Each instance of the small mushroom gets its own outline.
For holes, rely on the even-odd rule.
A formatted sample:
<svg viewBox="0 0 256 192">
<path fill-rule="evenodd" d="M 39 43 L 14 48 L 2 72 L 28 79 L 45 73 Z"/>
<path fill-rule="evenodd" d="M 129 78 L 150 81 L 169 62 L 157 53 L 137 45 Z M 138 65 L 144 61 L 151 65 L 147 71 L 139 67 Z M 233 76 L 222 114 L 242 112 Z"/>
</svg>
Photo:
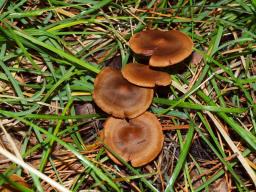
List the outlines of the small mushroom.
<svg viewBox="0 0 256 192">
<path fill-rule="evenodd" d="M 153 97 L 153 89 L 141 87 L 134 85 L 130 83 L 125 79 L 123 77 L 120 71 L 111 67 L 107 67 L 101 71 L 97 76 L 94 82 L 94 87 L 93 98 L 95 102 L 101 109 L 107 113 L 111 114 L 115 117 L 120 118 L 133 118 L 138 116 L 146 111 L 150 105 L 152 101 Z"/>
<path fill-rule="evenodd" d="M 155 115 L 149 112 L 145 112 L 144 114 L 128 121 L 124 119 L 118 119 L 113 117 L 109 117 L 106 121 L 104 125 L 104 142 L 111 150 L 117 154 L 126 161 L 130 161 L 133 167 L 137 167 L 142 166 L 148 163 L 154 159 L 158 155 L 162 148 L 164 138 L 161 125 Z M 107 153 L 112 160 L 117 164 L 121 164 L 108 150 Z"/>
<path fill-rule="evenodd" d="M 132 50 L 137 54 L 147 56 L 151 56 L 149 61 L 149 65 L 156 67 L 163 67 L 173 65 L 182 61 L 192 53 L 193 43 L 190 37 L 183 33 L 179 31 L 175 30 L 168 31 L 152 30 L 146 30 L 133 35 L 129 41 L 129 44 Z"/>
<path fill-rule="evenodd" d="M 156 71 L 150 68 L 150 66 L 136 63 L 129 63 L 131 64 L 126 64 L 124 68 L 122 69 L 122 73 L 123 77 L 129 81 L 129 82 L 139 86 L 146 87 L 154 87 L 155 85 L 166 86 L 170 84 L 171 82 L 171 78 L 169 74 L 164 72 Z"/>
</svg>

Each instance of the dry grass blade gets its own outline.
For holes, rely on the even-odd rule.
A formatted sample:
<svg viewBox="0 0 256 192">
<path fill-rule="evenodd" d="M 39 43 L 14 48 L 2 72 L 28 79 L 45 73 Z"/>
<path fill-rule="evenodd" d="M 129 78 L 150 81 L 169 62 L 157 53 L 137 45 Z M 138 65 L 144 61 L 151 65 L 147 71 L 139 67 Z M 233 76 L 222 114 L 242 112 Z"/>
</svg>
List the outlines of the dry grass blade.
<svg viewBox="0 0 256 192">
<path fill-rule="evenodd" d="M 252 180 L 256 188 L 256 175 L 252 168 L 251 167 L 238 149 L 237 147 L 228 135 L 223 127 L 223 126 L 220 122 L 212 113 L 208 112 L 206 112 L 207 114 L 212 120 L 225 140 L 228 144 L 234 153 L 237 154 L 237 157 Z"/>
<path fill-rule="evenodd" d="M 20 159 L 22 162 L 23 160 L 23 159 L 20 153 L 20 152 L 17 147 L 15 143 L 12 138 L 6 130 L 1 121 L 0 122 L 0 126 L 7 139 L 10 144 L 12 148 L 14 153 L 15 153 L 16 157 Z"/>
<path fill-rule="evenodd" d="M 211 118 L 220 132 L 222 136 L 223 136 L 225 140 L 233 151 L 235 153 L 237 153 L 237 157 L 250 177 L 252 180 L 256 188 L 256 175 L 255 173 L 250 166 L 246 160 L 242 155 L 241 153 L 233 142 L 225 131 L 223 127 L 214 115 L 211 113 L 207 111 L 205 113 Z M 176 82 L 172 81 L 172 85 L 177 89 L 185 94 L 187 91 L 185 88 Z M 196 103 L 200 104 L 200 103 L 195 97 L 191 96 L 189 97 Z"/>
<path fill-rule="evenodd" d="M 93 0 L 86 1 L 78 0 L 68 1 L 51 0 L 47 1 L 33 0 L 0 1 L 0 124 L 2 148 L 11 153 L 16 158 L 7 158 L 0 154 L 0 185 L 6 182 L 15 186 L 8 178 L 9 174 L 16 174 L 24 177 L 27 183 L 37 191 L 60 191 L 48 182 L 47 178 L 72 191 L 165 191 L 168 184 L 173 191 L 191 191 L 195 192 L 219 190 L 230 191 L 255 191 L 256 133 L 256 34 L 256 5 L 255 0 L 226 0 L 216 1 L 196 0 L 178 0 L 174 1 L 162 0 L 131 0 L 127 1 Z M 136 62 L 149 65 L 151 59 L 136 55 L 131 49 L 131 37 L 146 30 L 158 30 L 162 31 L 175 30 L 188 35 L 193 41 L 193 53 L 179 64 L 163 68 L 151 68 L 171 75 L 172 82 L 171 86 L 158 86 L 154 88 L 154 99 L 148 110 L 157 115 L 163 129 L 164 139 L 163 149 L 155 159 L 147 165 L 134 169 L 129 162 L 122 165 L 115 164 L 106 154 L 107 147 L 99 142 L 98 133 L 102 132 L 107 115 L 97 107 L 93 100 L 94 85 L 97 74 L 108 66 L 119 70 L 124 69 L 126 64 Z M 19 165 L 25 161 L 25 164 L 49 176 L 41 179 Z M 80 115 L 76 106 L 82 106 L 86 103 L 91 106 Z M 159 57 L 169 50 L 159 51 Z M 141 45 L 151 41 L 146 38 Z M 162 36 L 157 43 L 162 44 L 163 42 Z M 190 135 L 189 140 L 186 144 L 186 135 Z M 111 92 L 110 86 L 104 93 Z"/>
<path fill-rule="evenodd" d="M 166 124 L 162 124 L 162 128 L 163 126 L 162 130 L 166 131 L 169 130 L 173 130 L 188 129 L 189 127 L 189 125 L 174 125 Z"/>
<path fill-rule="evenodd" d="M 55 181 L 48 177 L 44 174 L 40 172 L 28 164 L 27 164 L 23 161 L 19 159 L 15 156 L 6 150 L 4 148 L 0 147 L 0 154 L 4 155 L 6 157 L 11 161 L 19 165 L 23 168 L 32 173 L 36 175 L 40 178 L 52 185 L 55 188 L 61 192 L 69 192 L 71 191 L 67 189 Z"/>
</svg>

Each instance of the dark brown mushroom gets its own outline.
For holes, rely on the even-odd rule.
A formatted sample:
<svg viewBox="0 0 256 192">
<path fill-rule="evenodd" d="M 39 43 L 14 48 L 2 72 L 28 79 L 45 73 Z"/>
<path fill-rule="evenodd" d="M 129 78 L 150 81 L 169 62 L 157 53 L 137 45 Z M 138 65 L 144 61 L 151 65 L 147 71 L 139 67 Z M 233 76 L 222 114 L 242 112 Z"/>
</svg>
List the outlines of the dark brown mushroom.
<svg viewBox="0 0 256 192">
<path fill-rule="evenodd" d="M 119 70 L 107 67 L 101 71 L 97 76 L 94 82 L 94 87 L 93 98 L 95 102 L 101 109 L 107 113 L 111 114 L 115 117 L 122 118 L 133 118 L 138 116 L 146 111 L 150 105 L 152 101 L 153 97 L 153 89 L 141 87 L 134 85 L 130 83 L 124 78 Z"/>
<path fill-rule="evenodd" d="M 190 37 L 183 33 L 179 31 L 175 30 L 168 31 L 152 30 L 146 30 L 133 35 L 130 39 L 129 44 L 132 50 L 137 54 L 147 56 L 151 56 L 149 61 L 149 65 L 156 67 L 163 67 L 172 65 L 178 63 L 182 61 L 186 58 L 192 53 L 193 43 Z"/>
<path fill-rule="evenodd" d="M 143 166 L 144 165 L 155 159 L 161 150 L 163 145 L 164 135 L 163 137 L 162 127 L 155 115 L 149 112 L 145 112 L 144 114 L 128 121 L 124 119 L 118 119 L 113 117 L 109 117 L 106 121 L 104 125 L 104 142 L 111 150 L 117 154 L 126 161 L 132 162 L 130 163 L 135 167 Z M 112 160 L 118 164 L 120 163 L 108 150 L 107 153 Z"/>
<path fill-rule="evenodd" d="M 151 66 L 135 63 L 129 63 L 131 64 L 126 64 L 124 68 L 122 69 L 122 73 L 123 77 L 129 81 L 129 82 L 139 86 L 146 87 L 153 87 L 156 85 L 162 86 L 166 86 L 170 84 L 171 82 L 171 78 L 169 74 L 164 72 L 154 70 L 149 67 Z"/>
</svg>

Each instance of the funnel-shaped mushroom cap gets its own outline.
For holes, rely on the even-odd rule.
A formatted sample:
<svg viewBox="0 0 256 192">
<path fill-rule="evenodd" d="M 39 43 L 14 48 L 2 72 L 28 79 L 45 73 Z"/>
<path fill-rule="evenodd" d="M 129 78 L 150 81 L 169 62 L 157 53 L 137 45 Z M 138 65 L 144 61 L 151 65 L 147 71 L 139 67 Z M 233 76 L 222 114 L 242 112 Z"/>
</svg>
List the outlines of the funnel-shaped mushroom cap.
<svg viewBox="0 0 256 192">
<path fill-rule="evenodd" d="M 139 86 L 148 87 L 154 87 L 155 85 L 166 86 L 170 84 L 171 82 L 171 78 L 169 74 L 164 72 L 156 71 L 150 68 L 150 66 L 136 63 L 132 63 L 125 65 L 125 66 L 122 70 L 122 74 L 124 78 L 128 80 L 129 82 Z"/>
<path fill-rule="evenodd" d="M 96 78 L 94 82 L 94 87 L 93 98 L 95 102 L 101 109 L 107 113 L 111 114 L 116 117 L 121 118 L 133 118 L 143 113 L 147 110 L 151 103 L 153 98 L 153 89 L 146 88 L 137 86 L 130 83 L 125 79 L 123 77 L 120 71 L 109 67 L 107 67 L 99 73 Z"/>
<path fill-rule="evenodd" d="M 131 49 L 137 54 L 147 56 L 151 56 L 149 61 L 149 65 L 157 67 L 163 67 L 172 65 L 180 62 L 190 55 L 192 53 L 193 43 L 190 37 L 183 33 L 175 30 L 167 31 L 151 30 L 147 30 L 138 33 L 132 36 L 129 42 Z"/>
<path fill-rule="evenodd" d="M 111 117 L 107 119 L 104 125 L 104 142 L 110 149 L 121 157 L 126 161 L 130 161 L 134 167 L 138 167 L 146 164 L 153 160 L 159 153 L 162 149 L 164 137 L 162 131 L 161 125 L 156 116 L 149 112 L 145 112 L 144 114 L 133 119 L 128 122 L 124 119 L 118 119 Z M 115 162 L 119 164 L 121 163 L 109 152 L 107 152 L 110 158 Z"/>
</svg>

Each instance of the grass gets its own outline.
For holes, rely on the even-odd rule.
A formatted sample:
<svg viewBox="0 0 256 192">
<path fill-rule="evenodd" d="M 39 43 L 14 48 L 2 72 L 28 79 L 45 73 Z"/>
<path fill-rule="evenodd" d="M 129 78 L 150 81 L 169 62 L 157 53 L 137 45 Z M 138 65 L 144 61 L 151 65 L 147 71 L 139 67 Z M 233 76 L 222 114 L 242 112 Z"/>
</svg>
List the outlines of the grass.
<svg viewBox="0 0 256 192">
<path fill-rule="evenodd" d="M 55 0 L 39 1 L 24 0 L 18 1 L 0 0 L 0 113 L 2 129 L 8 132 L 8 138 L 5 131 L 1 134 L 0 163 L 0 186 L 8 182 L 21 191 L 57 191 L 56 184 L 65 188 L 57 190 L 64 191 L 96 190 L 101 191 L 211 191 L 214 189 L 221 191 L 254 191 L 256 184 L 256 155 L 256 4 L 255 0 L 186 1 L 182 0 L 172 1 L 141 0 L 115 1 L 105 0 L 99 1 L 89 0 L 59 1 Z M 124 162 L 123 166 L 115 165 L 104 152 L 107 147 L 102 144 L 99 136 L 102 124 L 107 116 L 95 106 L 91 97 L 94 79 L 103 67 L 109 65 L 121 67 L 135 59 L 127 43 L 133 34 L 147 28 L 153 28 L 165 30 L 176 29 L 183 31 L 193 39 L 194 49 L 192 56 L 184 61 L 182 67 L 165 69 L 172 75 L 173 82 L 169 87 L 157 88 L 153 102 L 149 110 L 155 113 L 163 124 L 176 125 L 189 125 L 189 130 L 166 130 L 164 148 L 158 157 L 148 165 L 136 169 Z M 30 184 L 31 190 L 7 179 L 10 174 L 20 175 Z M 78 105 L 85 105 L 87 114 L 75 114 Z M 6 149 L 16 155 L 6 157 Z"/>
</svg>

